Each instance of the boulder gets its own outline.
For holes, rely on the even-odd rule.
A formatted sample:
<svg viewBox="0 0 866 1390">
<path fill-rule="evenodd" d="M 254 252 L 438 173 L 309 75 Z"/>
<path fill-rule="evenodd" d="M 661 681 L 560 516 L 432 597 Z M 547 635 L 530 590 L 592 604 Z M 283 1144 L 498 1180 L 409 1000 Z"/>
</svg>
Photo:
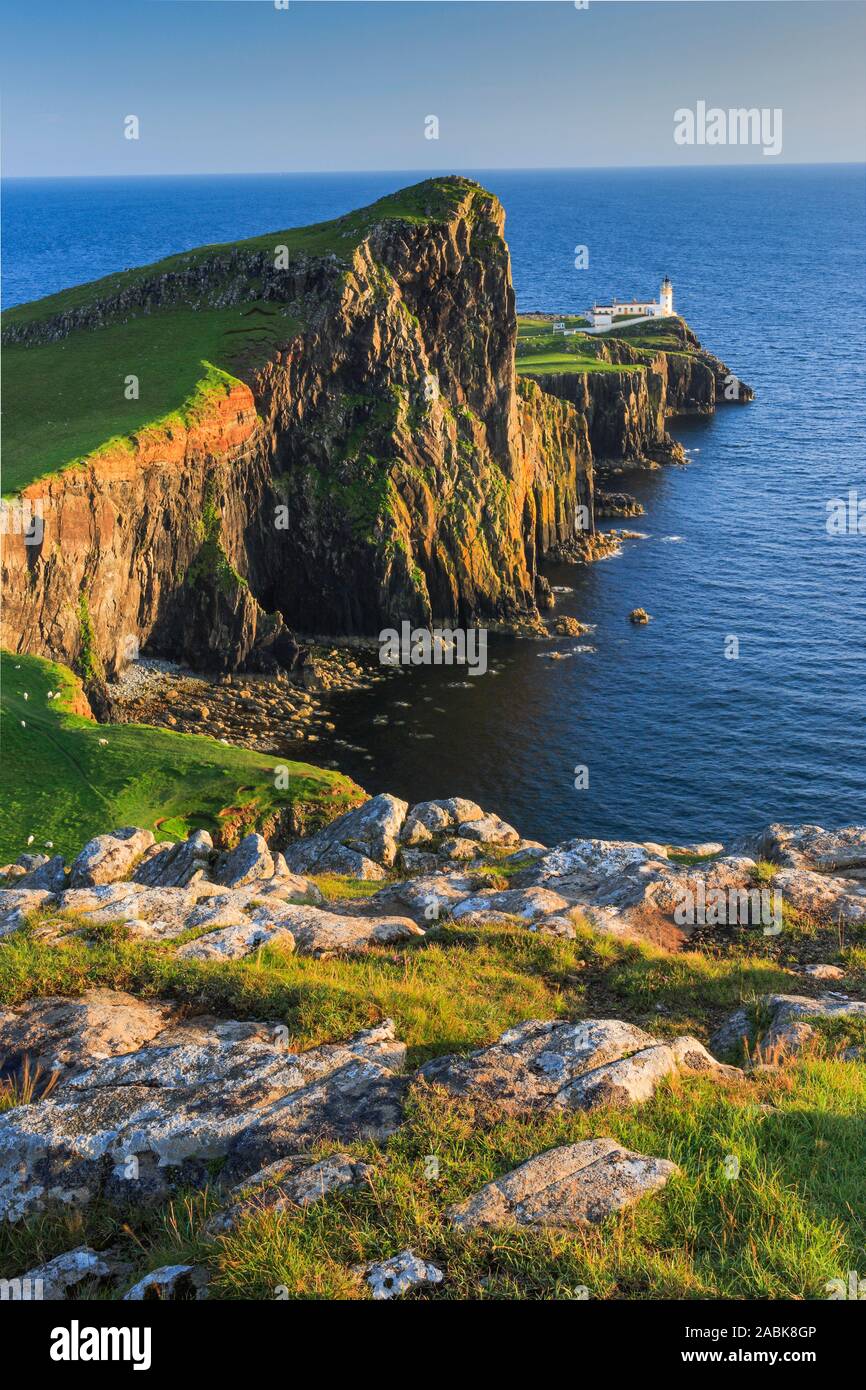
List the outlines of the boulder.
<svg viewBox="0 0 866 1390">
<path fill-rule="evenodd" d="M 738 1077 L 743 1074 L 716 1061 L 696 1039 L 682 1038 L 664 1044 L 633 1024 L 615 1020 L 588 1019 L 575 1023 L 528 1021 L 505 1032 L 495 1043 L 466 1055 L 434 1058 L 419 1069 L 420 1079 L 507 1115 L 561 1109 L 592 1109 L 604 1104 L 624 1105 L 649 1099 L 661 1080 L 682 1070 L 707 1071 L 719 1076 Z"/>
<path fill-rule="evenodd" d="M 461 839 L 475 841 L 485 846 L 502 847 L 513 847 L 519 844 L 521 838 L 518 831 L 497 816 L 489 815 L 463 821 L 459 824 L 458 835 Z"/>
<path fill-rule="evenodd" d="M 154 844 L 154 837 L 151 832 L 134 827 L 125 827 L 107 834 L 99 835 L 88 842 L 73 862 L 70 874 L 70 888 L 80 888 L 111 883 L 128 876 L 148 848 Z"/>
<path fill-rule="evenodd" d="M 275 946 L 285 951 L 294 951 L 295 941 L 292 932 L 281 926 L 267 926 L 249 922 L 241 926 L 235 925 L 211 932 L 180 947 L 177 952 L 178 958 L 204 960 L 213 959 L 238 959 L 250 955 L 264 946 Z"/>
<path fill-rule="evenodd" d="M 388 1300 L 398 1297 L 411 1289 L 427 1284 L 440 1284 L 444 1278 L 443 1272 L 436 1266 L 423 1260 L 408 1249 L 385 1261 L 374 1261 L 356 1268 L 355 1273 L 364 1279 L 372 1291 L 372 1297 L 376 1300 Z"/>
<path fill-rule="evenodd" d="M 42 863 L 17 878 L 15 885 L 17 890 L 30 889 L 44 890 L 51 894 L 57 894 L 63 891 L 66 886 L 66 867 L 62 855 L 56 855 L 49 859 L 46 857 Z"/>
<path fill-rule="evenodd" d="M 80 1296 L 80 1285 L 85 1284 L 102 1284 L 113 1277 L 112 1266 L 98 1253 L 86 1246 L 80 1246 L 68 1252 L 64 1253 L 29 1271 L 18 1281 L 13 1281 L 13 1286 L 24 1285 L 23 1296 L 32 1300 L 58 1301 Z"/>
<path fill-rule="evenodd" d="M 207 873 L 210 861 L 214 854 L 213 842 L 207 831 L 200 829 L 193 832 L 185 842 L 165 845 L 158 848 L 156 853 L 148 854 L 131 876 L 134 881 L 152 887 L 186 887 L 195 876 Z"/>
<path fill-rule="evenodd" d="M 344 872 L 356 875 L 353 863 L 341 851 L 350 851 L 360 860 L 367 860 L 386 870 L 395 863 L 400 833 L 406 817 L 407 803 L 388 794 L 382 794 L 371 798 L 360 806 L 344 814 L 314 836 L 294 842 L 285 850 L 285 860 L 290 871 L 301 873 Z"/>
<path fill-rule="evenodd" d="M 469 861 L 479 858 L 482 853 L 481 844 L 476 840 L 456 836 L 444 840 L 440 846 L 438 852 L 440 858 L 447 861 Z"/>
<path fill-rule="evenodd" d="M 382 945 L 424 936 L 424 932 L 411 917 L 364 914 L 339 914 L 312 906 L 286 905 L 280 923 L 291 930 L 299 952 L 320 957 L 363 950 L 370 945 Z"/>
<path fill-rule="evenodd" d="M 568 900 L 553 890 L 542 888 L 504 890 L 470 896 L 454 906 L 451 914 L 454 920 L 458 920 L 470 914 L 500 913 L 517 917 L 529 922 L 544 918 L 569 909 Z"/>
<path fill-rule="evenodd" d="M 256 833 L 250 833 L 243 838 L 235 849 L 220 857 L 215 868 L 214 877 L 219 884 L 232 888 L 238 888 L 256 880 L 273 878 L 274 872 L 274 862 L 266 842 L 262 836 Z"/>
<path fill-rule="evenodd" d="M 477 1194 L 448 1211 L 451 1224 L 459 1229 L 532 1227 L 561 1228 L 590 1226 L 631 1205 L 649 1193 L 659 1190 L 679 1170 L 674 1163 L 629 1151 L 610 1138 L 598 1138 L 547 1150 L 482 1188 Z"/>
<path fill-rule="evenodd" d="M 376 1170 L 372 1166 L 344 1152 L 337 1152 L 315 1161 L 307 1155 L 296 1155 L 273 1163 L 237 1186 L 233 1191 L 234 1201 L 208 1222 L 208 1233 L 214 1235 L 234 1230 L 246 1216 L 266 1210 L 279 1212 L 306 1207 L 320 1201 L 332 1192 L 346 1190 L 367 1184 Z"/>
<path fill-rule="evenodd" d="M 445 873 L 419 877 L 394 884 L 388 894 L 402 904 L 419 920 L 432 922 L 447 914 L 460 902 L 471 896 L 476 880 L 464 874 L 450 874 Z"/>
<path fill-rule="evenodd" d="M 163 1266 L 150 1272 L 135 1284 L 123 1297 L 123 1301 L 145 1301 L 156 1300 L 187 1301 L 200 1300 L 207 1297 L 208 1273 L 203 1266 L 178 1264 Z"/>
</svg>

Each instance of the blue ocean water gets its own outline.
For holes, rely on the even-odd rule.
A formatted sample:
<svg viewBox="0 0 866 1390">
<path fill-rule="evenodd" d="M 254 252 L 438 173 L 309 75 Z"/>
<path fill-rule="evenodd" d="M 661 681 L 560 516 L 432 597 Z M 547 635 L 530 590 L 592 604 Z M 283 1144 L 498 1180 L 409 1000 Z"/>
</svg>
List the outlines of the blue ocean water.
<svg viewBox="0 0 866 1390">
<path fill-rule="evenodd" d="M 553 583 L 570 589 L 558 607 L 596 625 L 585 652 L 549 662 L 535 643 L 500 641 L 491 645 L 491 675 L 464 682 L 441 670 L 412 672 L 393 684 L 336 700 L 338 736 L 366 750 L 356 754 L 319 742 L 316 758 L 333 757 L 367 787 L 415 798 L 463 793 L 548 843 L 575 833 L 674 840 L 736 835 L 776 819 L 834 825 L 866 819 L 866 535 L 826 533 L 827 502 L 855 490 L 866 499 L 866 173 L 861 166 L 783 167 L 712 170 L 469 171 L 504 200 L 519 308 L 570 311 L 611 294 L 649 298 L 665 273 L 674 281 L 675 303 L 704 343 L 757 391 L 755 403 L 671 426 L 692 455 L 689 468 L 631 475 L 626 485 L 642 499 L 648 514 L 632 523 L 646 538 L 627 542 L 622 555 L 587 568 L 549 569 Z M 5 301 L 8 305 L 202 243 L 228 240 L 338 215 L 420 176 L 392 174 L 6 181 L 4 191 Z M 633 628 L 626 616 L 638 604 L 654 615 L 648 628 Z M 589 768 L 589 788 L 573 789 L 576 765 Z M 589 269 L 574 270 L 578 245 L 589 247 Z M 730 636 L 740 642 L 737 660 L 724 656 Z M 388 725 L 371 724 L 382 708 L 391 715 Z"/>
</svg>

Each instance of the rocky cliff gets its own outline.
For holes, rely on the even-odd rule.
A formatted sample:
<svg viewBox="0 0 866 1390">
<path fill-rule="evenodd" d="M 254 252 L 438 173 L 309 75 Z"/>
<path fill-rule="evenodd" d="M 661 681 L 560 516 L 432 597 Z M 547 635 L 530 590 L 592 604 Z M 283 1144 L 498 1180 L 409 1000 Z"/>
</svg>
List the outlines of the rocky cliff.
<svg viewBox="0 0 866 1390">
<path fill-rule="evenodd" d="M 159 274 L 157 266 L 125 288 L 54 314 L 12 319 L 8 338 L 29 344 L 163 309 L 172 303 L 239 303 L 245 295 L 287 303 L 304 325 L 265 365 L 211 396 L 193 421 L 145 430 L 25 489 L 23 496 L 44 511 L 44 537 L 35 546 L 10 533 L 4 556 L 4 644 L 111 673 L 140 647 L 219 668 L 243 665 L 266 643 L 288 665 L 298 654 L 283 625 L 310 633 L 371 635 L 401 619 L 530 627 L 535 621 L 536 559 L 552 543 L 574 533 L 579 506 L 592 507 L 591 457 L 585 423 L 573 406 L 518 384 L 514 368 L 516 319 L 502 207 L 471 180 L 447 180 L 448 208 L 420 221 L 383 216 L 343 255 L 302 256 L 281 279 L 261 252 L 213 252 Z"/>
<path fill-rule="evenodd" d="M 617 371 L 605 370 L 574 372 L 528 373 L 546 391 L 573 404 L 586 420 L 594 465 L 598 468 L 656 462 L 685 462 L 681 446 L 669 434 L 665 424 L 671 416 L 687 414 L 712 414 L 719 403 L 745 404 L 754 398 L 751 388 L 736 379 L 725 364 L 702 348 L 697 338 L 681 319 L 664 321 L 664 339 L 672 344 L 669 350 L 642 346 L 639 333 L 631 342 L 626 328 L 623 338 L 599 339 L 593 344 L 600 362 L 621 368 Z"/>
</svg>

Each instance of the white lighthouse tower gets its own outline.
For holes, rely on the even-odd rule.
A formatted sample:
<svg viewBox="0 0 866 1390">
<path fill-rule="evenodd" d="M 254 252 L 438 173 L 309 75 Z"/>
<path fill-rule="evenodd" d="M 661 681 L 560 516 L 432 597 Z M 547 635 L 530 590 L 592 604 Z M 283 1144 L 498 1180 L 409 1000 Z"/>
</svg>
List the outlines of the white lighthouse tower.
<svg viewBox="0 0 866 1390">
<path fill-rule="evenodd" d="M 672 316 L 674 312 L 673 307 L 673 290 L 671 282 L 666 275 L 662 282 L 660 290 L 660 316 Z"/>
</svg>

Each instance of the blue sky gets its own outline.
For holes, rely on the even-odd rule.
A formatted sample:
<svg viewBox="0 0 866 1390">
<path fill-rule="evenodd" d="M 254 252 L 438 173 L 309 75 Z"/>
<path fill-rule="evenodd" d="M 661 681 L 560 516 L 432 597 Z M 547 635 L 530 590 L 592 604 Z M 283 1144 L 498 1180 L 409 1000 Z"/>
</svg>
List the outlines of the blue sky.
<svg viewBox="0 0 866 1390">
<path fill-rule="evenodd" d="M 3 0 L 4 169 L 7 176 L 558 167 L 708 163 L 834 162 L 866 160 L 866 5 L 860 0 L 591 1 L 584 12 L 567 0 L 388 3 L 362 0 L 291 0 L 286 12 L 263 0 Z M 783 154 L 770 162 L 755 146 L 675 146 L 672 113 L 699 100 L 711 106 L 782 108 L 784 124 Z M 140 140 L 123 139 L 123 119 L 133 113 L 140 121 Z M 424 139 L 424 120 L 431 114 L 439 118 L 439 140 Z"/>
</svg>

